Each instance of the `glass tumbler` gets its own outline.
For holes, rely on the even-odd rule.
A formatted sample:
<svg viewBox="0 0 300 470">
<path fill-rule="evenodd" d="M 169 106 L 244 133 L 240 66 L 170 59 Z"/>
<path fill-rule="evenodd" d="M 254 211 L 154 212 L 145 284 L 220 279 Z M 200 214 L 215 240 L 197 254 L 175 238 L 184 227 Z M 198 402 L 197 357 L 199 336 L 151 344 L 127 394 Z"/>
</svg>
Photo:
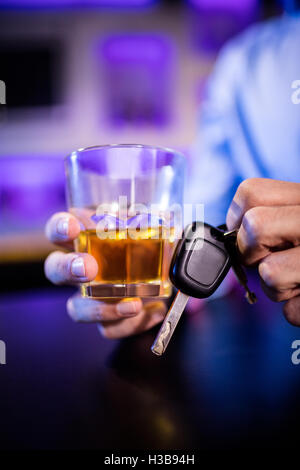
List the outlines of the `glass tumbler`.
<svg viewBox="0 0 300 470">
<path fill-rule="evenodd" d="M 90 147 L 75 151 L 65 159 L 67 190 L 67 198 L 69 210 L 80 222 L 81 229 L 79 237 L 75 242 L 76 251 L 92 254 L 98 264 L 98 274 L 93 281 L 81 285 L 82 296 L 100 299 L 128 297 L 169 297 L 172 287 L 168 277 L 170 262 L 181 227 L 176 229 L 176 220 L 180 220 L 180 214 L 182 206 L 185 162 L 184 156 L 177 152 L 169 149 L 136 144 L 121 144 Z"/>
</svg>

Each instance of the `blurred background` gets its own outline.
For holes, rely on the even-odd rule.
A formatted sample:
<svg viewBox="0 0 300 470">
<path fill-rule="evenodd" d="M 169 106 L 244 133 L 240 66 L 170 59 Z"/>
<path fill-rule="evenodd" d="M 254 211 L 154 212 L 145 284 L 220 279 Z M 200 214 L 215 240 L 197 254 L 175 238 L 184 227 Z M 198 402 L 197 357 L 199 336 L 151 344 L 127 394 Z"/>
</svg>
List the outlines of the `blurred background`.
<svg viewBox="0 0 300 470">
<path fill-rule="evenodd" d="M 189 149 L 195 138 L 203 91 L 207 79 L 219 50 L 226 41 L 252 23 L 281 13 L 278 2 L 260 2 L 256 0 L 180 0 L 0 0 L 0 79 L 6 83 L 6 105 L 0 105 L 0 262 L 6 264 L 21 262 L 33 263 L 31 269 L 44 258 L 51 248 L 43 236 L 43 226 L 49 215 L 55 211 L 65 209 L 63 158 L 75 148 L 112 143 L 142 143 L 173 147 L 182 150 L 188 158 Z M 39 265 L 35 281 L 41 281 Z"/>
</svg>

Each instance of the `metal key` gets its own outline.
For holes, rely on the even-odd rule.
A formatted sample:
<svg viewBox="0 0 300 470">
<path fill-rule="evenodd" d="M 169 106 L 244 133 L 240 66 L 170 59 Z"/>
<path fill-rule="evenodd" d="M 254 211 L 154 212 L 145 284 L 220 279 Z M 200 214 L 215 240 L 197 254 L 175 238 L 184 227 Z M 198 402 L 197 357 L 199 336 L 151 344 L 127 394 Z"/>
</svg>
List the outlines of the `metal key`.
<svg viewBox="0 0 300 470">
<path fill-rule="evenodd" d="M 152 352 L 160 357 L 165 351 L 181 316 L 188 301 L 189 296 L 185 294 L 180 291 L 178 291 L 166 316 L 161 327 L 157 336 L 151 348 Z"/>
<path fill-rule="evenodd" d="M 190 296 L 197 298 L 206 298 L 212 295 L 226 276 L 231 266 L 233 267 L 239 281 L 246 288 L 248 302 L 253 303 L 256 299 L 255 294 L 250 291 L 247 284 L 247 278 L 238 260 L 238 252 L 236 248 L 236 231 L 229 232 L 225 230 L 226 226 L 217 228 L 205 223 L 203 224 L 194 222 L 185 231 L 185 235 L 177 245 L 171 264 L 169 276 L 172 282 L 178 290 L 177 294 L 167 314 L 156 338 L 151 348 L 153 353 L 160 356 L 164 353 L 182 314 Z"/>
</svg>

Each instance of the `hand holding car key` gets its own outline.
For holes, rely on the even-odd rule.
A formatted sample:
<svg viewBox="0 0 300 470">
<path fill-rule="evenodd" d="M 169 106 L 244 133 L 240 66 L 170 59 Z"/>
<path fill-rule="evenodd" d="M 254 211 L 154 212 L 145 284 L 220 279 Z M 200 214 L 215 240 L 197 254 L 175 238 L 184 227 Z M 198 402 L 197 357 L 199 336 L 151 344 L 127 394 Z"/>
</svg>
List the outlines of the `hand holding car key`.
<svg viewBox="0 0 300 470">
<path fill-rule="evenodd" d="M 247 277 L 239 261 L 236 240 L 237 230 L 226 232 L 226 225 L 216 228 L 208 224 L 194 222 L 185 231 L 184 236 L 178 245 L 173 257 L 170 269 L 170 279 L 178 291 L 169 311 L 166 316 L 158 334 L 151 348 L 153 353 L 160 356 L 164 353 L 190 296 L 197 298 L 207 298 L 213 294 L 226 276 L 231 266 L 232 267 L 240 283 L 246 289 L 246 298 L 250 304 L 256 303 L 256 297 L 254 293 L 249 290 L 247 283 Z"/>
</svg>

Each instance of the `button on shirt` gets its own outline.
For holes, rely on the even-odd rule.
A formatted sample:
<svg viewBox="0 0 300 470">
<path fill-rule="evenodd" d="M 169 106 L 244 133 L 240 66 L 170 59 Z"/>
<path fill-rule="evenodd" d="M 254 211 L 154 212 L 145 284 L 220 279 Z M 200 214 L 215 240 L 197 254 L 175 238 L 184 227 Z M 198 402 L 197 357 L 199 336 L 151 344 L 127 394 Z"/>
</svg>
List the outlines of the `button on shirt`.
<svg viewBox="0 0 300 470">
<path fill-rule="evenodd" d="M 192 159 L 187 178 L 185 202 L 204 203 L 205 219 L 214 224 L 224 223 L 227 209 L 239 183 L 244 179 L 251 177 L 267 177 L 289 181 L 300 182 L 300 102 L 300 17 L 283 16 L 275 20 L 255 25 L 228 43 L 220 54 L 207 87 L 199 123 L 199 136 L 192 150 Z"/>
</svg>

